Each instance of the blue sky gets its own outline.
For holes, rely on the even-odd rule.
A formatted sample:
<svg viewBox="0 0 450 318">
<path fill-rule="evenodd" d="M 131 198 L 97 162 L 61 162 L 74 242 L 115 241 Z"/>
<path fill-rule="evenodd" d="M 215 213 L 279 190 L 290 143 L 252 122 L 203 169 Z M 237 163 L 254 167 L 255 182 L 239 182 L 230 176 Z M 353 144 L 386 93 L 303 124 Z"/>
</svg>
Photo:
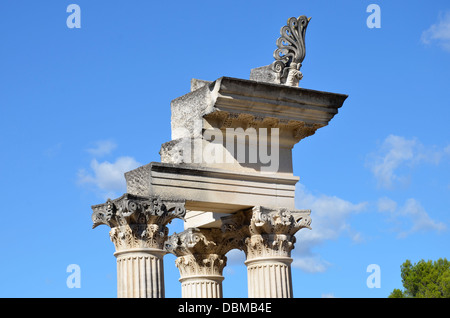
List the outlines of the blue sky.
<svg viewBox="0 0 450 318">
<path fill-rule="evenodd" d="M 170 100 L 189 92 L 191 78 L 214 80 L 222 76 L 248 79 L 252 68 L 270 64 L 279 30 L 290 16 L 312 16 L 306 36 L 307 53 L 303 65 L 301 87 L 350 95 L 329 125 L 296 145 L 293 152 L 294 174 L 301 178 L 296 191 L 296 208 L 312 210 L 312 231 L 304 230 L 298 233 L 292 266 L 294 297 L 387 297 L 394 288 L 401 288 L 400 265 L 406 260 L 450 258 L 450 137 L 448 123 L 450 116 L 450 4 L 446 1 L 297 1 L 284 5 L 269 1 L 55 1 L 0 1 L 0 148 L 0 179 L 3 225 L 0 235 L 0 297 L 116 297 L 116 264 L 106 225 L 92 230 L 90 206 L 125 193 L 123 173 L 140 165 L 160 160 L 158 152 L 162 143 L 170 140 Z M 225 297 L 247 297 L 246 274 L 243 252 L 230 252 L 223 285 Z M 168 254 L 165 258 L 166 297 L 181 297 L 181 289 L 173 256 Z M 66 7 L 73 2 L 81 7 L 81 29 L 68 29 Z M 366 7 L 374 2 L 381 8 L 381 28 L 368 28 Z M 81 270 L 81 288 L 67 288 L 67 268 L 70 264 L 78 264 Z M 368 288 L 366 283 L 370 263 L 379 265 L 381 288 Z M 171 232 L 180 230 L 182 223 L 176 220 L 170 227 Z"/>
</svg>

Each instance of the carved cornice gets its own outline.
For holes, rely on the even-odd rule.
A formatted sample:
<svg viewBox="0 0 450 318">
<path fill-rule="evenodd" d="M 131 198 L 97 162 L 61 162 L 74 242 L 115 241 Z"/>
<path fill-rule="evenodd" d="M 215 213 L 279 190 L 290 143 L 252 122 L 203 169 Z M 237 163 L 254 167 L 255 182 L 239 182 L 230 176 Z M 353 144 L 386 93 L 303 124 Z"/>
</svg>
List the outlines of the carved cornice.
<svg viewBox="0 0 450 318">
<path fill-rule="evenodd" d="M 269 116 L 255 115 L 244 113 L 239 114 L 223 111 L 216 111 L 218 112 L 211 113 L 205 116 L 205 119 L 209 121 L 215 128 L 221 129 L 226 136 L 226 128 L 241 128 L 244 130 L 251 128 L 259 129 L 264 128 L 271 129 L 276 128 L 280 129 L 280 133 L 285 140 L 280 140 L 281 143 L 289 144 L 292 146 L 301 140 L 314 134 L 317 129 L 324 127 L 324 124 L 312 123 L 294 120 L 287 118 L 278 118 Z M 281 132 L 289 132 L 284 134 Z"/>
<path fill-rule="evenodd" d="M 133 195 L 127 193 L 115 200 L 108 199 L 106 203 L 93 206 L 92 220 L 94 228 L 102 224 L 108 225 L 111 229 L 110 234 L 110 238 L 115 245 L 117 251 L 135 248 L 154 248 L 163 249 L 165 240 L 167 239 L 168 231 L 166 225 L 176 218 L 184 219 L 186 211 L 183 201 L 164 200 L 158 197 L 145 197 Z"/>
<path fill-rule="evenodd" d="M 188 138 L 196 138 L 201 135 L 202 129 L 215 128 L 223 129 L 230 128 L 268 128 L 275 124 L 282 127 L 287 123 L 296 125 L 302 123 L 315 125 L 319 128 L 328 125 L 329 121 L 335 116 L 345 100 L 349 96 L 342 94 L 338 94 L 301 88 L 265 82 L 225 77 L 221 77 L 210 84 L 202 87 L 192 92 L 173 100 L 171 104 L 172 114 L 172 139 Z M 205 119 L 208 123 L 203 122 L 199 125 L 192 125 L 196 122 Z M 193 110 L 187 113 L 185 109 Z M 290 66 L 284 68 L 289 70 Z"/>
</svg>

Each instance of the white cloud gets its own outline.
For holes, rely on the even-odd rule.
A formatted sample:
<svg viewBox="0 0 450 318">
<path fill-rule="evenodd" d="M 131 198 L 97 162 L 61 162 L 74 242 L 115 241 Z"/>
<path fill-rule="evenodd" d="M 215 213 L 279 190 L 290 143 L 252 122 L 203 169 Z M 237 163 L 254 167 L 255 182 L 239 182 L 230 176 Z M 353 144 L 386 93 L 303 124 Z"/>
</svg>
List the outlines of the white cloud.
<svg viewBox="0 0 450 318">
<path fill-rule="evenodd" d="M 449 145 L 445 147 L 444 150 L 445 154 L 450 155 L 450 145 Z"/>
<path fill-rule="evenodd" d="M 445 12 L 439 15 L 438 22 L 432 25 L 426 30 L 422 33 L 421 37 L 421 41 L 425 44 L 430 44 L 433 42 L 437 43 L 440 46 L 445 50 L 450 52 L 450 11 Z"/>
<path fill-rule="evenodd" d="M 408 180 L 408 176 L 399 176 L 396 171 L 401 167 L 411 167 L 422 162 L 429 162 L 435 164 L 439 163 L 444 152 L 444 150 L 437 150 L 431 147 L 426 147 L 416 139 L 407 139 L 401 136 L 389 135 L 383 142 L 380 147 L 376 152 L 369 154 L 368 159 L 366 164 L 371 170 L 377 180 L 379 186 L 386 188 L 391 188 L 398 182 L 403 183 Z"/>
<path fill-rule="evenodd" d="M 325 260 L 324 260 L 318 255 L 314 254 L 314 255 L 309 254 L 307 255 L 295 256 L 291 266 L 301 269 L 306 272 L 311 273 L 321 273 L 326 271 L 331 265 L 330 263 Z M 298 244 L 300 243 L 295 243 Z"/>
<path fill-rule="evenodd" d="M 227 263 L 228 265 L 232 265 L 243 264 L 245 260 L 245 253 L 242 251 L 237 249 L 233 249 L 226 254 L 227 259 Z"/>
<path fill-rule="evenodd" d="M 93 185 L 105 198 L 109 197 L 113 198 L 126 192 L 126 184 L 124 176 L 125 172 L 132 170 L 140 166 L 141 164 L 131 157 L 119 157 L 113 164 L 107 161 L 99 162 L 94 158 L 91 162 L 90 167 L 92 171 L 88 172 L 84 169 L 80 169 L 78 173 L 78 182 L 81 184 Z"/>
<path fill-rule="evenodd" d="M 312 248 L 325 242 L 331 240 L 335 240 L 345 234 L 355 242 L 362 241 L 361 234 L 351 228 L 348 219 L 354 214 L 362 211 L 368 206 L 366 202 L 355 204 L 335 196 L 319 195 L 315 195 L 311 193 L 302 185 L 298 184 L 296 190 L 296 207 L 299 209 L 311 209 L 312 230 L 303 229 L 297 233 L 297 241 L 295 248 L 292 252 L 293 261 L 292 266 L 299 268 L 307 272 L 324 272 L 331 264 L 323 259 L 318 255 L 312 252 Z"/>
<path fill-rule="evenodd" d="M 415 199 L 411 198 L 406 200 L 405 204 L 399 207 L 394 200 L 387 198 L 380 198 L 378 201 L 378 212 L 387 212 L 389 216 L 388 221 L 389 222 L 397 225 L 394 230 L 398 232 L 398 238 L 404 238 L 414 233 L 432 231 L 440 232 L 446 230 L 446 226 L 443 222 L 438 222 L 432 219 L 422 205 Z"/>
<path fill-rule="evenodd" d="M 383 212 L 389 212 L 394 213 L 397 208 L 397 203 L 393 200 L 389 198 L 385 197 L 378 199 L 378 211 Z"/>
<path fill-rule="evenodd" d="M 103 141 L 98 141 L 95 143 L 95 147 L 87 149 L 85 150 L 94 156 L 98 157 L 110 154 L 117 146 L 113 141 L 109 140 L 101 140 Z"/>
</svg>

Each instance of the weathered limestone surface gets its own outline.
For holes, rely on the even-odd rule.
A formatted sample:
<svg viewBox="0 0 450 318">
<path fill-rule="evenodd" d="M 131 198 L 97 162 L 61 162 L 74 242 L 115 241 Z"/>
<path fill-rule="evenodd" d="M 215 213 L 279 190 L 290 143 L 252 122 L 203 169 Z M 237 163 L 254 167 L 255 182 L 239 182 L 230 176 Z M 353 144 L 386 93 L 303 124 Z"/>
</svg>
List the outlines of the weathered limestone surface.
<svg viewBox="0 0 450 318">
<path fill-rule="evenodd" d="M 277 84 L 281 84 L 278 72 L 277 72 L 273 69 L 272 65 L 265 65 L 267 66 L 263 66 L 256 68 L 252 69 L 250 73 L 250 80 L 260 82 L 270 83 Z"/>
<path fill-rule="evenodd" d="M 183 164 L 191 164 L 203 167 L 217 168 L 239 172 L 259 172 L 287 176 L 293 176 L 292 151 L 294 145 L 303 139 L 314 134 L 320 128 L 326 126 L 337 113 L 348 95 L 343 95 L 263 82 L 226 77 L 222 77 L 213 82 L 201 81 L 201 85 L 196 82 L 192 85 L 195 90 L 172 101 L 171 110 L 172 140 L 163 144 L 160 153 L 162 163 Z"/>
</svg>

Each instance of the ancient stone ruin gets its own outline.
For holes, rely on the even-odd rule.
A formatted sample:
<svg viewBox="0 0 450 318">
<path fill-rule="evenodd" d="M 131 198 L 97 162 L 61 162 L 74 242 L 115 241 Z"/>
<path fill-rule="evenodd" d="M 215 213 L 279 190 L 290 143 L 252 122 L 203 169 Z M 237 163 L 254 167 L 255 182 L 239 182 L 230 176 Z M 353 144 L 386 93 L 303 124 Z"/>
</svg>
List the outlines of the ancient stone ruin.
<svg viewBox="0 0 450 318">
<path fill-rule="evenodd" d="M 248 297 L 293 297 L 291 270 L 291 251 L 295 245 L 297 231 L 304 228 L 311 229 L 311 211 L 307 209 L 297 210 L 294 201 L 295 186 L 299 178 L 293 175 L 292 148 L 301 140 L 314 134 L 316 130 L 327 125 L 343 104 L 348 95 L 311 90 L 298 87 L 303 76 L 300 71 L 305 55 L 305 34 L 310 17 L 289 18 L 287 24 L 281 28 L 281 36 L 276 42 L 273 64 L 251 70 L 249 79 L 222 77 L 213 81 L 191 80 L 191 92 L 171 101 L 171 122 L 172 140 L 162 144 L 160 152 L 161 162 L 153 162 L 125 173 L 127 192 L 120 197 L 92 207 L 94 227 L 104 224 L 110 227 L 110 237 L 116 248 L 117 268 L 117 297 L 165 297 L 163 259 L 168 252 L 174 254 L 180 274 L 182 297 L 221 298 L 222 294 L 223 271 L 227 261 L 225 254 L 234 249 L 245 251 L 248 276 Z M 184 231 L 168 236 L 168 225 L 175 217 L 184 220 Z"/>
</svg>

